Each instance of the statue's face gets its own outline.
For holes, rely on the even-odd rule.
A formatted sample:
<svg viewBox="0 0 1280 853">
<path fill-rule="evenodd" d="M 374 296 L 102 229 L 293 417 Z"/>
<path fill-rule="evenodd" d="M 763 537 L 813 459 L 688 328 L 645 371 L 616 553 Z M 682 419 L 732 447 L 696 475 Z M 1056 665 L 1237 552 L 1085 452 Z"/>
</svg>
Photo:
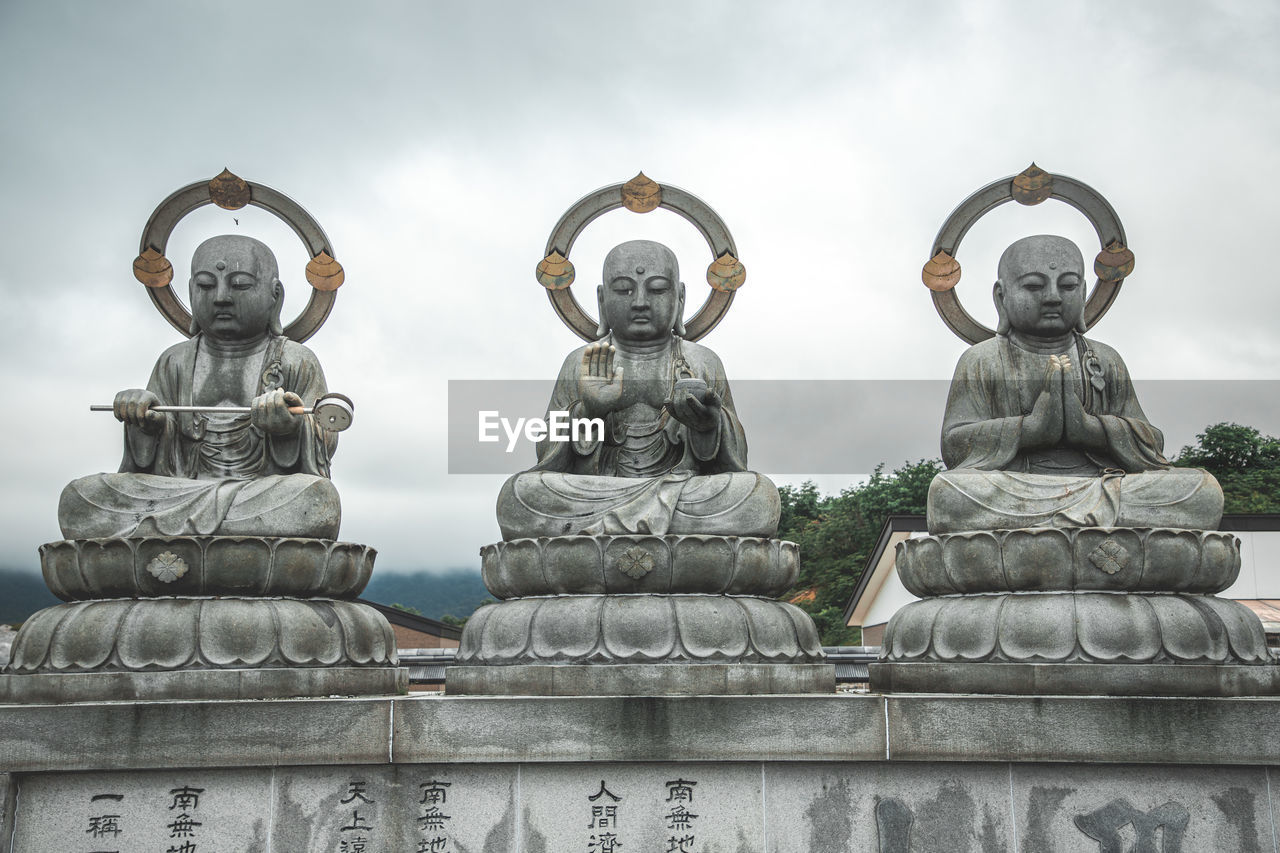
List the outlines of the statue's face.
<svg viewBox="0 0 1280 853">
<path fill-rule="evenodd" d="M 210 239 L 199 246 L 193 256 L 190 295 L 193 315 L 201 330 L 213 337 L 224 340 L 249 340 L 266 334 L 278 294 L 277 263 L 269 249 L 258 241 L 239 236 L 224 236 Z"/>
<path fill-rule="evenodd" d="M 600 297 L 600 309 L 605 320 L 617 339 L 626 342 L 643 342 L 659 340 L 669 335 L 683 306 L 683 285 L 679 280 L 678 264 L 671 250 L 659 243 L 648 241 L 631 241 L 615 247 L 605 259 Z"/>
<path fill-rule="evenodd" d="M 1064 238 L 1049 236 L 1028 237 L 1015 243 L 1006 250 L 1000 261 L 1000 277 L 997 290 L 1011 327 L 1021 333 L 1037 337 L 1059 337 L 1076 328 L 1083 316 L 1085 301 L 1084 267 L 1082 255 L 1074 243 Z"/>
</svg>

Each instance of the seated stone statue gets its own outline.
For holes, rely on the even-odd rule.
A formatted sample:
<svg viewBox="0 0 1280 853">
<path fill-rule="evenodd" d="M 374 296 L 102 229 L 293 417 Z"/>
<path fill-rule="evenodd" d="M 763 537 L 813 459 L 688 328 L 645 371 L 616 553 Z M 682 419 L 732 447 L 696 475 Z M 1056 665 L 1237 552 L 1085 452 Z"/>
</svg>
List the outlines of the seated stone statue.
<svg viewBox="0 0 1280 853">
<path fill-rule="evenodd" d="M 498 499 L 498 521 L 505 539 L 583 534 L 706 534 L 768 537 L 776 533 L 780 509 L 776 487 L 766 477 L 746 471 L 747 446 L 721 362 L 711 350 L 680 338 L 685 289 L 674 254 L 662 244 L 636 240 L 614 247 L 603 262 L 603 283 L 598 289 L 601 339 L 569 353 L 560 372 L 547 410 L 569 412 L 571 418 L 602 418 L 605 436 L 593 435 L 566 442 L 543 440 L 537 444 L 538 465 L 507 480 Z"/>
<path fill-rule="evenodd" d="M 190 288 L 193 336 L 162 353 L 146 388 L 121 391 L 114 400 L 114 413 L 125 425 L 125 450 L 120 472 L 82 477 L 65 487 L 59 505 L 59 522 L 65 538 L 201 535 L 246 535 L 336 538 L 341 508 L 337 492 L 329 480 L 329 460 L 336 447 L 336 433 L 320 430 L 313 416 L 293 413 L 289 407 L 310 406 L 327 391 L 318 358 L 307 348 L 284 337 L 279 319 L 284 296 L 275 256 L 262 242 L 242 236 L 219 236 L 203 242 L 193 254 Z M 154 405 L 251 406 L 249 415 L 154 412 Z"/>
<path fill-rule="evenodd" d="M 1073 242 L 1056 236 L 1033 236 L 1015 242 L 1002 255 L 994 295 L 999 317 L 997 336 L 972 346 L 961 356 L 950 388 L 942 434 L 942 457 L 949 470 L 934 478 L 927 501 L 930 533 L 1053 526 L 1217 528 L 1223 509 L 1223 493 L 1211 474 L 1198 469 L 1172 468 L 1162 454 L 1164 437 L 1144 416 L 1123 361 L 1112 348 L 1082 336 L 1085 293 L 1083 256 Z"/>
</svg>

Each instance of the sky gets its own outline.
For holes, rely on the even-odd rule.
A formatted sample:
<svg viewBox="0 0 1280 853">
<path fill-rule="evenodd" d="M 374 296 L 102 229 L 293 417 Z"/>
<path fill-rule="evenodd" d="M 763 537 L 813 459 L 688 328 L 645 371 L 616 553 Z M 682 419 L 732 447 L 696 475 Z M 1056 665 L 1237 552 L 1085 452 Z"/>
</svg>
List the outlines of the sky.
<svg viewBox="0 0 1280 853">
<path fill-rule="evenodd" d="M 1280 6 L 1263 2 L 647 2 L 328 2 L 110 3 L 3 0 L 0 24 L 0 378 L 6 405 L 0 454 L 0 565 L 38 570 L 37 546 L 60 538 L 55 510 L 62 485 L 83 474 L 116 469 L 121 453 L 120 425 L 87 407 L 145 383 L 157 354 L 182 338 L 158 314 L 130 270 L 147 217 L 170 192 L 228 169 L 293 197 L 323 226 L 347 275 L 330 320 L 308 343 L 322 360 L 330 387 L 356 401 L 355 425 L 342 435 L 332 472 L 344 506 L 342 538 L 378 547 L 380 570 L 478 568 L 478 547 L 499 538 L 492 508 L 504 476 L 533 464 L 525 445 L 499 474 L 450 474 L 448 383 L 480 379 L 551 384 L 565 355 L 581 343 L 555 316 L 533 273 L 555 221 L 581 196 L 639 173 L 696 194 L 720 213 L 733 235 L 748 276 L 724 322 L 701 342 L 718 352 L 733 382 L 776 388 L 797 380 L 830 380 L 823 394 L 748 393 L 739 403 L 754 457 L 781 484 L 813 479 L 829 493 L 855 481 L 846 464 L 826 464 L 814 448 L 897 464 L 936 455 L 941 411 L 916 390 L 947 380 L 965 345 L 941 323 L 919 278 L 937 230 L 954 207 L 977 188 L 1036 164 L 1094 186 L 1118 210 L 1137 264 L 1114 306 L 1090 334 L 1122 353 L 1173 453 L 1208 424 L 1234 419 L 1280 435 L 1280 347 L 1274 197 L 1280 170 Z M 1078 241 L 1088 263 L 1099 247 L 1086 219 L 1052 200 L 1034 208 L 1006 204 L 974 225 L 957 255 L 965 272 L 957 293 L 972 314 L 994 326 L 990 287 L 1003 246 L 1027 234 L 1058 233 Z M 678 252 L 692 313 L 709 292 L 702 274 L 712 255 L 692 227 L 673 214 L 612 212 L 588 227 L 572 250 L 578 300 L 591 307 L 604 253 L 622 239 L 660 239 Z M 306 303 L 305 249 L 288 228 L 261 210 L 203 208 L 180 222 L 167 249 L 183 301 L 193 247 L 219 232 L 255 235 L 277 250 L 290 318 Z"/>
</svg>

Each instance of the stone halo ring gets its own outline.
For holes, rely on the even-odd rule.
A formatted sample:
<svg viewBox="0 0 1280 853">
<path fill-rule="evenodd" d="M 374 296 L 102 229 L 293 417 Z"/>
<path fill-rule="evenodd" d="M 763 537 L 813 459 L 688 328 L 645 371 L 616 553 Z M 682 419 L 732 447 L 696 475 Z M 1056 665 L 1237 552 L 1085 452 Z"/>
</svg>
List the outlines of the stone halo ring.
<svg viewBox="0 0 1280 853">
<path fill-rule="evenodd" d="M 133 262 L 134 276 L 145 286 L 152 301 L 168 322 L 183 335 L 190 337 L 191 314 L 170 285 L 173 275 L 172 265 L 164 254 L 168 240 L 179 221 L 194 210 L 211 203 L 231 211 L 250 205 L 267 210 L 289 225 L 304 243 L 311 258 L 304 272 L 313 289 L 308 303 L 300 315 L 285 327 L 284 334 L 295 342 L 304 342 L 317 332 L 327 318 L 336 299 L 336 291 L 345 280 L 344 270 L 334 257 L 331 243 L 317 221 L 296 202 L 272 188 L 244 180 L 225 169 L 212 180 L 192 183 L 176 191 L 158 205 L 143 230 L 138 257 Z"/>
<path fill-rule="evenodd" d="M 1031 206 L 1053 197 L 1079 210 L 1089 220 L 1099 238 L 1101 249 L 1094 262 L 1094 271 L 1098 278 L 1087 299 L 1084 316 L 1085 324 L 1091 328 L 1107 311 L 1116 298 L 1124 279 L 1134 268 L 1134 256 L 1127 246 L 1124 230 L 1117 213 L 1101 194 L 1086 184 L 1066 176 L 1046 172 L 1033 164 L 1018 175 L 1001 179 L 987 185 L 970 195 L 950 214 L 936 236 L 930 256 L 922 271 L 922 280 L 929 289 L 939 316 L 954 333 L 971 345 L 994 336 L 994 331 L 976 320 L 963 308 L 954 289 L 962 274 L 956 255 L 964 235 L 983 215 L 1010 200 Z"/>
<path fill-rule="evenodd" d="M 685 324 L 687 340 L 696 341 L 708 334 L 726 315 L 736 290 L 745 282 L 746 273 L 729 230 L 717 213 L 697 196 L 670 185 L 660 185 L 641 173 L 628 182 L 606 186 L 585 196 L 570 207 L 555 226 L 546 244 L 545 255 L 536 268 L 536 279 L 546 288 L 553 308 L 564 323 L 583 340 L 595 341 L 598 322 L 590 317 L 569 290 L 577 274 L 568 257 L 573 244 L 586 226 L 603 214 L 622 207 L 637 213 L 646 213 L 660 207 L 675 212 L 696 227 L 707 242 L 714 258 L 707 270 L 707 279 L 712 291 L 702 306 Z"/>
</svg>

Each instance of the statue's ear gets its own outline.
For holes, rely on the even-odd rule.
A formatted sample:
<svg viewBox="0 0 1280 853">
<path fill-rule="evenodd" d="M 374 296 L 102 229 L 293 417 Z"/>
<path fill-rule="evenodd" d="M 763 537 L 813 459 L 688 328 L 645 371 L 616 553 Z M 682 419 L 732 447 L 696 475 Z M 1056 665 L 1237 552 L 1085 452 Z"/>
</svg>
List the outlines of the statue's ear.
<svg viewBox="0 0 1280 853">
<path fill-rule="evenodd" d="M 683 320 L 683 316 L 685 304 L 686 289 L 684 283 L 680 281 L 678 291 L 678 302 L 673 329 L 673 333 L 678 337 L 683 338 L 686 334 L 686 329 Z"/>
<path fill-rule="evenodd" d="M 193 310 L 188 332 L 190 337 L 195 337 L 201 330 Z M 189 300 L 194 307 L 194 276 L 189 283 Z"/>
<path fill-rule="evenodd" d="M 997 325 L 996 334 L 1002 336 L 1007 336 L 1012 328 L 1003 303 L 1003 288 L 1001 283 L 998 279 L 993 286 L 993 299 L 997 312 L 998 321 Z"/>
<path fill-rule="evenodd" d="M 597 285 L 597 298 L 599 318 L 596 334 L 597 339 L 602 339 L 609 333 L 609 329 L 605 315 L 604 306 L 603 285 Z"/>
<path fill-rule="evenodd" d="M 277 278 L 273 284 L 273 289 L 274 303 L 271 310 L 268 326 L 268 332 L 274 336 L 280 336 L 284 334 L 281 319 L 281 314 L 284 302 L 284 290 L 283 285 Z"/>
</svg>

